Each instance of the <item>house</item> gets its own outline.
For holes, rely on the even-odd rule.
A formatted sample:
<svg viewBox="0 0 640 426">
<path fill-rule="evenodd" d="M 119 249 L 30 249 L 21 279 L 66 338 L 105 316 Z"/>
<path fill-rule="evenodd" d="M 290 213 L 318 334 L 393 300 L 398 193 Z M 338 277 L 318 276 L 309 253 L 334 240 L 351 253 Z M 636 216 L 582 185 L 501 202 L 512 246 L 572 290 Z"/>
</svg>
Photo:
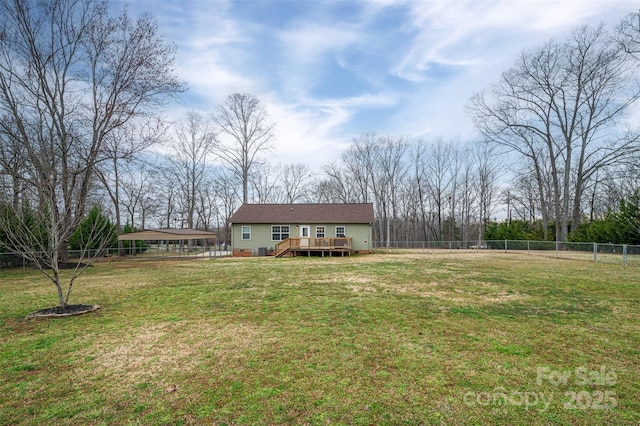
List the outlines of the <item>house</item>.
<svg viewBox="0 0 640 426">
<path fill-rule="evenodd" d="M 234 256 L 273 255 L 277 257 L 314 254 L 331 256 L 355 253 L 370 253 L 372 249 L 372 227 L 374 220 L 373 203 L 352 203 L 350 204 L 244 204 L 231 216 L 229 223 L 231 230 L 231 243 Z"/>
</svg>

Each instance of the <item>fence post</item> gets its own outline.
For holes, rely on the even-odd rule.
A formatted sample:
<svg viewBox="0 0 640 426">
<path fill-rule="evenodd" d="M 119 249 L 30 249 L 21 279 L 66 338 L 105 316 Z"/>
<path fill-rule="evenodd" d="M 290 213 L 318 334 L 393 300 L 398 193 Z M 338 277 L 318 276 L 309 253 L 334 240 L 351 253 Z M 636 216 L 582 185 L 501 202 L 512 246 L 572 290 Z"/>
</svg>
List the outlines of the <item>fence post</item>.
<svg viewBox="0 0 640 426">
<path fill-rule="evenodd" d="M 557 240 L 556 240 L 555 244 L 556 248 L 556 257 L 559 257 L 559 244 Z"/>
<path fill-rule="evenodd" d="M 504 249 L 505 253 L 506 253 L 508 249 L 507 241 L 505 238 L 504 243 Z"/>
<path fill-rule="evenodd" d="M 593 244 L 594 256 L 593 254 L 594 262 L 595 263 L 597 263 L 597 244 L 595 241 Z"/>
<path fill-rule="evenodd" d="M 530 242 L 531 241 L 527 240 L 527 252 L 529 256 L 530 253 Z"/>
<path fill-rule="evenodd" d="M 623 266 L 626 266 L 627 264 L 627 245 L 625 244 L 623 244 Z"/>
</svg>

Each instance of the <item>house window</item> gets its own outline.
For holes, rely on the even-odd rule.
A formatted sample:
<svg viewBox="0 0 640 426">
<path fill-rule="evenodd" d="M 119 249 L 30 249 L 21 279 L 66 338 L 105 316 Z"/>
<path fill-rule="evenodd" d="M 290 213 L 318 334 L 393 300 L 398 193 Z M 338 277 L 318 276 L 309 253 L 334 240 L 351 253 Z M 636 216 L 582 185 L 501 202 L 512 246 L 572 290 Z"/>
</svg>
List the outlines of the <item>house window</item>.
<svg viewBox="0 0 640 426">
<path fill-rule="evenodd" d="M 325 227 L 323 226 L 317 226 L 316 229 L 316 238 L 324 238 L 325 236 Z"/>
<path fill-rule="evenodd" d="M 290 236 L 290 226 L 288 225 L 273 225 L 272 228 L 272 241 L 280 241 L 288 239 Z"/>
<path fill-rule="evenodd" d="M 342 238 L 346 237 L 346 235 L 345 226 L 336 226 L 336 237 L 342 237 Z"/>
<path fill-rule="evenodd" d="M 242 240 L 251 240 L 251 226 L 242 226 L 241 230 L 242 232 Z"/>
</svg>

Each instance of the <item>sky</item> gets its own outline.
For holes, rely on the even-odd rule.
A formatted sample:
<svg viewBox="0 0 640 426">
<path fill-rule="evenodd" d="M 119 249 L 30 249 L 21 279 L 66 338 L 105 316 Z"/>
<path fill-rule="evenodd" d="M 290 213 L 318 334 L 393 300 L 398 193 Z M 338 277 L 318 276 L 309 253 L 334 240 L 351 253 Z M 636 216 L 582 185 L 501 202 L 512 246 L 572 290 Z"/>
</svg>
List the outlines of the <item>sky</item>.
<svg viewBox="0 0 640 426">
<path fill-rule="evenodd" d="M 173 120 L 184 119 L 188 110 L 208 115 L 231 93 L 250 93 L 259 98 L 275 125 L 273 149 L 267 160 L 276 163 L 303 162 L 318 171 L 323 165 L 336 160 L 355 138 L 366 132 L 415 138 L 472 141 L 478 138 L 465 107 L 474 94 L 491 87 L 524 50 L 537 48 L 551 39 L 561 40 L 567 37 L 572 29 L 587 24 L 613 26 L 626 15 L 640 8 L 640 1 L 618 0 L 242 0 L 115 0 L 114 6 L 121 7 L 126 3 L 131 14 L 152 13 L 165 39 L 176 44 L 177 74 L 188 83 L 188 89 L 166 114 Z"/>
</svg>

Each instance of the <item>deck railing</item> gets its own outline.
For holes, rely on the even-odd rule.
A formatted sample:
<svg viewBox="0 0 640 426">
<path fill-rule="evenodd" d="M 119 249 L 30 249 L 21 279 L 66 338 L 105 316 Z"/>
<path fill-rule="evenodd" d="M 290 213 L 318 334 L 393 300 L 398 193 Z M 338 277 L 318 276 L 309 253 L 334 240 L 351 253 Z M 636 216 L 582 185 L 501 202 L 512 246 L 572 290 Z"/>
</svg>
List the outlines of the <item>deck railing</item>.
<svg viewBox="0 0 640 426">
<path fill-rule="evenodd" d="M 351 250 L 351 237 L 329 237 L 323 238 L 301 237 L 291 237 L 276 244 L 275 250 L 276 256 L 281 253 L 287 250 L 340 250 L 347 251 Z"/>
</svg>

